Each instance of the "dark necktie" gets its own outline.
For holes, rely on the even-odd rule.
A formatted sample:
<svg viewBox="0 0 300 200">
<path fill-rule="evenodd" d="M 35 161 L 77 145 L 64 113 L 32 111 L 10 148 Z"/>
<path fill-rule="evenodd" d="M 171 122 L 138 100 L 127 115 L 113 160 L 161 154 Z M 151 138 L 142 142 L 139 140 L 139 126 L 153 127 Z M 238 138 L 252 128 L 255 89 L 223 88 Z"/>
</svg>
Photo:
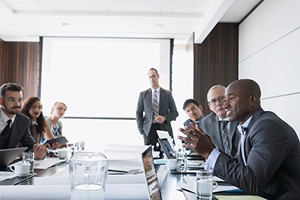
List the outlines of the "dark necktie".
<svg viewBox="0 0 300 200">
<path fill-rule="evenodd" d="M 247 135 L 247 128 L 242 126 L 241 125 L 241 130 L 242 132 L 240 140 L 241 152 L 243 161 L 246 166 L 247 164 L 245 154 L 244 144 L 246 133 Z"/>
<path fill-rule="evenodd" d="M 223 142 L 223 146 L 226 154 L 230 155 L 229 143 L 228 134 L 227 136 L 226 126 L 228 122 L 229 121 L 221 120 L 220 123 L 220 128 Z"/>
<path fill-rule="evenodd" d="M 5 128 L 4 129 L 1 134 L 3 137 L 8 134 L 10 133 L 10 128 L 11 130 L 10 126 L 11 120 L 10 118 L 7 122 L 7 124 Z"/>
</svg>

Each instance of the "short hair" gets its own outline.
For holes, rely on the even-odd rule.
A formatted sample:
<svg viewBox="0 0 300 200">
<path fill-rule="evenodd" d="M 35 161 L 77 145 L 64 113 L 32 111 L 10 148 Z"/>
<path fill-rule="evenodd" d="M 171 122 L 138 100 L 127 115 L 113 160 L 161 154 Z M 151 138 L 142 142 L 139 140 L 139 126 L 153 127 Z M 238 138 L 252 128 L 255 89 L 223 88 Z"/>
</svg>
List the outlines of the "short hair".
<svg viewBox="0 0 300 200">
<path fill-rule="evenodd" d="M 188 99 L 184 102 L 183 106 L 183 110 L 185 110 L 185 108 L 188 104 L 192 103 L 199 107 L 200 104 L 199 104 L 197 100 L 193 99 Z"/>
<path fill-rule="evenodd" d="M 159 75 L 158 72 L 158 70 L 154 68 L 150 68 L 148 72 L 152 70 L 154 70 L 155 71 L 157 75 Z"/>
<path fill-rule="evenodd" d="M 14 91 L 18 92 L 23 91 L 23 87 L 21 85 L 14 83 L 3 83 L 5 84 L 1 85 L 0 90 L 0 95 L 1 95 L 0 97 L 4 97 L 6 95 L 6 91 Z"/>
<path fill-rule="evenodd" d="M 208 96 L 208 95 L 213 89 L 220 88 L 224 89 L 225 92 L 226 88 L 226 87 L 222 85 L 215 85 L 213 86 L 208 90 L 207 95 L 207 101 L 209 101 Z"/>
</svg>

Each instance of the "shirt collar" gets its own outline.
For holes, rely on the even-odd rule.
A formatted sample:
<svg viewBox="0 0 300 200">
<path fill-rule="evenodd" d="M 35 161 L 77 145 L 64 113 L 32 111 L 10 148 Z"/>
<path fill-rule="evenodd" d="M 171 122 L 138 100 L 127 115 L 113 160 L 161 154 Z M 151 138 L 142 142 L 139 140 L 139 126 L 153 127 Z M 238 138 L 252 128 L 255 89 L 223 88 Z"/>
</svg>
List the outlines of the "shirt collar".
<svg viewBox="0 0 300 200">
<path fill-rule="evenodd" d="M 156 90 L 159 94 L 160 90 L 160 87 L 159 87 L 155 89 L 153 88 L 151 88 L 152 92 L 152 93 Z"/>
<path fill-rule="evenodd" d="M 244 128 L 248 128 L 250 122 L 253 116 L 251 116 L 247 121 L 242 124 L 239 124 L 238 127 L 240 132 L 243 133 L 242 129 L 242 125 Z"/>
<path fill-rule="evenodd" d="M 219 116 L 219 121 L 229 121 L 228 118 L 229 117 L 227 117 L 223 119 L 222 120 Z"/>
<path fill-rule="evenodd" d="M 0 107 L 0 117 L 4 124 L 5 122 L 6 124 L 7 120 L 11 119 L 12 121 L 11 123 L 12 125 L 15 119 L 16 115 L 15 114 L 13 118 L 9 118 L 4 112 L 2 109 L 2 107 Z"/>
</svg>

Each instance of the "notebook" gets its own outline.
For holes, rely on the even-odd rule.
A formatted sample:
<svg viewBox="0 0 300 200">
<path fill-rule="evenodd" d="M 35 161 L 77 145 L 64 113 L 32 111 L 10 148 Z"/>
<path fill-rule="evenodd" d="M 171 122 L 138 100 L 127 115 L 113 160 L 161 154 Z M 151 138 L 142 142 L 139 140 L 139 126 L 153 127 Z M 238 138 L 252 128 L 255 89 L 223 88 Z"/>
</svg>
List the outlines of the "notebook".
<svg viewBox="0 0 300 200">
<path fill-rule="evenodd" d="M 161 193 L 159 186 L 158 179 L 155 168 L 153 158 L 151 145 L 142 153 L 142 162 L 144 170 L 145 179 L 147 190 L 149 193 L 148 197 L 149 196 L 148 200 L 162 200 Z"/>
<path fill-rule="evenodd" d="M 0 168 L 4 168 L 8 166 L 10 164 L 19 156 L 20 156 L 21 153 L 27 149 L 27 147 L 22 147 L 20 148 L 16 148 L 4 149 L 0 149 Z"/>
</svg>

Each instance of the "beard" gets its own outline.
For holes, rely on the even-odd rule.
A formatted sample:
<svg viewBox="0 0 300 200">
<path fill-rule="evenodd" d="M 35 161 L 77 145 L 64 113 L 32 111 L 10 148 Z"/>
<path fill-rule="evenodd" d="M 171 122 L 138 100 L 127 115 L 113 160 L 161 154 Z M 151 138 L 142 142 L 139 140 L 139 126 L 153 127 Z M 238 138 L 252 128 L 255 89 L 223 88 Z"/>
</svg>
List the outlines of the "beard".
<svg viewBox="0 0 300 200">
<path fill-rule="evenodd" d="M 6 106 L 4 102 L 3 101 L 3 105 L 1 107 L 4 112 L 11 115 L 19 114 L 21 110 L 21 107 L 20 106 L 16 106 L 9 108 Z"/>
</svg>

